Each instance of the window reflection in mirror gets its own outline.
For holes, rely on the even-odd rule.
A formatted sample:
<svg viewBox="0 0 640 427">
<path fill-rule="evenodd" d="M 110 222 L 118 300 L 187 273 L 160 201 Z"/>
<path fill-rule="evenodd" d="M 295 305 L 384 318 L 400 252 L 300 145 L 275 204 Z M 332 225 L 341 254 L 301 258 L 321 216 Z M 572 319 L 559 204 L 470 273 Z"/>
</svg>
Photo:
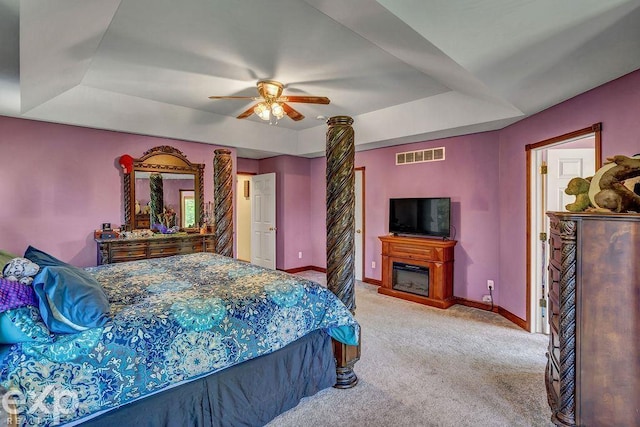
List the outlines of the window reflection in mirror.
<svg viewBox="0 0 640 427">
<path fill-rule="evenodd" d="M 196 227 L 195 210 L 195 194 L 194 190 L 180 190 L 180 201 L 181 199 L 180 218 L 181 218 L 180 225 L 183 228 L 192 228 Z"/>
</svg>

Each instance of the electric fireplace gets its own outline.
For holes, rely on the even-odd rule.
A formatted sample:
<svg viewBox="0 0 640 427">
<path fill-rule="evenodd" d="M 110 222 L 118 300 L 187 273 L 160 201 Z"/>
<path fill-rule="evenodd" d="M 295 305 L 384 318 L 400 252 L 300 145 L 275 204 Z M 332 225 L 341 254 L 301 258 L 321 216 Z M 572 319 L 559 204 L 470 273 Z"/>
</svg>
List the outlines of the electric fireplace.
<svg viewBox="0 0 640 427">
<path fill-rule="evenodd" d="M 393 262 L 393 266 L 392 289 L 404 292 L 407 292 L 422 296 L 429 297 L 429 268 L 427 267 L 421 266 L 398 262 Z"/>
</svg>

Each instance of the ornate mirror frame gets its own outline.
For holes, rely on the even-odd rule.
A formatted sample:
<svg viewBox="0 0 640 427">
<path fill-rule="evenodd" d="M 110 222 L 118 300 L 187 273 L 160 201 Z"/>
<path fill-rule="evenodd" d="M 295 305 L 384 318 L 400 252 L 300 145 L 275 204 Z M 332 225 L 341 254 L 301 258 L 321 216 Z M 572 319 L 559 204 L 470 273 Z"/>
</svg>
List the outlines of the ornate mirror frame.
<svg viewBox="0 0 640 427">
<path fill-rule="evenodd" d="M 203 180 L 205 164 L 191 163 L 182 152 L 170 146 L 157 146 L 147 151 L 139 158 L 133 158 L 124 154 L 120 159 L 120 163 L 124 171 L 124 177 L 123 184 L 125 223 L 129 230 L 135 229 L 135 171 L 145 172 L 194 174 L 194 189 L 197 225 L 203 222 L 204 208 Z"/>
</svg>

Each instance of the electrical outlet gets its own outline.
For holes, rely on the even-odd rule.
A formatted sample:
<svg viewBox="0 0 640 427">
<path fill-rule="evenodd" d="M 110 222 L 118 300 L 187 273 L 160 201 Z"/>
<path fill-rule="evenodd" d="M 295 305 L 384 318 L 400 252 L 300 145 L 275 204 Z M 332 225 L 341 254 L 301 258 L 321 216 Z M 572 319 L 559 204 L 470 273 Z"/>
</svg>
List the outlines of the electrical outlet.
<svg viewBox="0 0 640 427">
<path fill-rule="evenodd" d="M 490 290 L 494 290 L 494 281 L 492 280 L 487 280 L 487 289 Z"/>
<path fill-rule="evenodd" d="M 301 259 L 302 259 L 303 255 L 302 251 L 301 250 L 298 254 L 298 258 Z"/>
<path fill-rule="evenodd" d="M 493 300 L 492 299 L 491 295 L 483 295 L 482 300 L 484 302 L 489 303 Z"/>
<path fill-rule="evenodd" d="M 374 261 L 372 261 L 371 266 L 372 269 L 375 269 L 376 267 L 376 262 Z"/>
</svg>

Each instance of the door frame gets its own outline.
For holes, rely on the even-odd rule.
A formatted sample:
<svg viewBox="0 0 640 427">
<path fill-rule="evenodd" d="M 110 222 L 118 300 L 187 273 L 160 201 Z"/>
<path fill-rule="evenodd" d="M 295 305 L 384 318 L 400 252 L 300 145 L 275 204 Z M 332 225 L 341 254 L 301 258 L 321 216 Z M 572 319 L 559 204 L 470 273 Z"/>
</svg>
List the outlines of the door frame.
<svg viewBox="0 0 640 427">
<path fill-rule="evenodd" d="M 532 252 L 531 248 L 533 236 L 531 235 L 532 223 L 531 213 L 534 201 L 532 199 L 532 187 L 534 183 L 531 178 L 532 174 L 532 167 L 535 167 L 532 157 L 532 152 L 542 148 L 591 134 L 594 134 L 595 141 L 594 145 L 595 151 L 596 170 L 602 166 L 602 154 L 601 137 L 602 123 L 596 123 L 591 126 L 532 144 L 525 145 L 526 159 L 526 310 L 525 329 L 531 332 L 533 325 L 532 300 L 531 296 L 532 286 L 531 280 L 532 270 Z"/>
</svg>

